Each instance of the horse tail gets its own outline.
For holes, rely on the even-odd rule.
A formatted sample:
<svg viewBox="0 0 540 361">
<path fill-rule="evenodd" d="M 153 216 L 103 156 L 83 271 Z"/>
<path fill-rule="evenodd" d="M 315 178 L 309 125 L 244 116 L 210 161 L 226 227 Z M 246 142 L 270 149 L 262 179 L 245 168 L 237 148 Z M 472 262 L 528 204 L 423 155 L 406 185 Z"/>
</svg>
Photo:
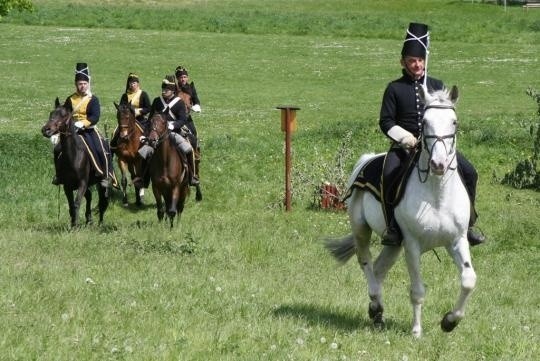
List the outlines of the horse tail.
<svg viewBox="0 0 540 361">
<path fill-rule="evenodd" d="M 340 239 L 327 239 L 325 242 L 325 247 L 331 254 L 339 263 L 344 264 L 353 256 L 356 254 L 356 245 L 352 233 Z"/>
</svg>

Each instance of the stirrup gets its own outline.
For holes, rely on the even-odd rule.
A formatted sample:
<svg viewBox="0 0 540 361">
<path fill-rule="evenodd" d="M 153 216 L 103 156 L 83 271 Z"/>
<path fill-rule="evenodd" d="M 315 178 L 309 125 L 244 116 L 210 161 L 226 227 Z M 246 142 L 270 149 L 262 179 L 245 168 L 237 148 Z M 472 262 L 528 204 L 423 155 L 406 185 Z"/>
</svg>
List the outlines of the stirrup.
<svg viewBox="0 0 540 361">
<path fill-rule="evenodd" d="M 391 223 L 386 229 L 382 236 L 381 244 L 387 246 L 400 247 L 402 242 L 403 238 L 403 237 L 400 230 L 398 226 L 394 223 L 396 221 L 392 221 L 389 223 Z"/>
<path fill-rule="evenodd" d="M 485 243 L 486 239 L 486 238 L 483 233 L 479 232 L 476 231 L 473 227 L 469 227 L 467 233 L 467 239 L 471 247 Z"/>
</svg>

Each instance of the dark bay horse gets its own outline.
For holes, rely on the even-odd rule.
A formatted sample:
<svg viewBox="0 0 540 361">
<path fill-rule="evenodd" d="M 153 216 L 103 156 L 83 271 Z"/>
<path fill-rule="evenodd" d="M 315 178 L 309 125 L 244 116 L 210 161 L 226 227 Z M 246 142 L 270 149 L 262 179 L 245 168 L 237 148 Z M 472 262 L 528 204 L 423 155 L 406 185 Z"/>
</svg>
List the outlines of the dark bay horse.
<svg viewBox="0 0 540 361">
<path fill-rule="evenodd" d="M 150 120 L 150 132 L 148 137 L 150 146 L 154 147 L 154 154 L 150 160 L 149 169 L 150 175 L 152 182 L 152 189 L 156 200 L 157 214 L 159 221 L 163 219 L 165 212 L 169 218 L 171 228 L 173 227 L 175 215 L 180 217 L 185 205 L 185 201 L 189 193 L 188 175 L 184 162 L 170 138 L 170 132 L 168 128 L 168 123 L 165 116 L 161 113 L 155 113 Z"/>
<path fill-rule="evenodd" d="M 117 110 L 118 132 L 118 139 L 117 146 L 114 153 L 117 155 L 119 168 L 121 172 L 121 186 L 123 194 L 122 202 L 124 206 L 128 206 L 127 189 L 127 174 L 129 171 L 132 182 L 135 177 L 142 175 L 142 159 L 138 153 L 140 142 L 140 138 L 144 133 L 142 127 L 136 120 L 135 115 L 135 111 L 132 105 L 128 103 L 122 103 L 119 105 L 114 103 Z M 135 189 L 136 205 L 138 206 L 142 205 L 140 187 L 134 184 Z"/>
<path fill-rule="evenodd" d="M 91 202 L 92 200 L 92 193 L 89 187 L 95 184 L 97 188 L 99 199 L 98 205 L 99 213 L 99 224 L 103 224 L 103 217 L 109 203 L 108 194 L 107 189 L 101 185 L 98 178 L 96 178 L 86 147 L 81 138 L 77 133 L 71 113 L 64 105 L 60 105 L 59 98 L 55 99 L 55 109 L 49 114 L 49 119 L 42 128 L 42 135 L 48 138 L 59 133 L 61 152 L 58 175 L 59 174 L 63 183 L 64 192 L 68 201 L 70 218 L 72 227 L 76 227 L 78 223 L 79 210 L 82 197 L 84 196 L 86 200 L 86 207 L 85 212 L 86 224 L 92 224 Z M 76 195 L 74 198 L 74 191 L 76 191 Z"/>
<path fill-rule="evenodd" d="M 188 138 L 193 148 L 194 162 L 195 169 L 193 170 L 198 179 L 200 180 L 200 169 L 201 151 L 196 134 L 194 134 Z M 186 113 L 191 122 L 193 122 L 190 115 L 192 106 L 192 99 L 191 94 L 181 89 L 177 92 L 177 96 L 184 102 L 186 109 Z M 200 184 L 195 186 L 196 190 L 195 201 L 202 201 L 203 196 L 201 191 Z M 191 123 L 192 127 L 191 131 L 195 133 L 194 123 Z"/>
</svg>

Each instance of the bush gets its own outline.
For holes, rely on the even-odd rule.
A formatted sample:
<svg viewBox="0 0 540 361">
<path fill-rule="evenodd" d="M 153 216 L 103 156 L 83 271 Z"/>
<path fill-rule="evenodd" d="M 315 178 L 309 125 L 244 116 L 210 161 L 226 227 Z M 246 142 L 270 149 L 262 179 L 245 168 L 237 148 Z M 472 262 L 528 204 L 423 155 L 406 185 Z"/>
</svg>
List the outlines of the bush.
<svg viewBox="0 0 540 361">
<path fill-rule="evenodd" d="M 507 184 L 519 189 L 525 188 L 534 189 L 538 191 L 540 190 L 540 173 L 538 170 L 538 161 L 540 157 L 540 119 L 537 125 L 530 125 L 530 134 L 533 139 L 533 151 L 532 156 L 518 163 L 513 171 L 506 174 L 502 180 L 502 184 Z M 540 93 L 530 87 L 526 93 L 536 101 L 538 107 L 537 114 L 540 118 Z"/>
</svg>

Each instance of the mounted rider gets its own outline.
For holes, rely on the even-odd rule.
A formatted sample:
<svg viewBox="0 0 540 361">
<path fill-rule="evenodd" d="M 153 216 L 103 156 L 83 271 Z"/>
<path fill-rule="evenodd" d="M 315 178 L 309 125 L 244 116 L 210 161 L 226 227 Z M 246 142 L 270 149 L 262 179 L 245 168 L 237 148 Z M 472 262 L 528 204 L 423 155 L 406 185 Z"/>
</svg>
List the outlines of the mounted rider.
<svg viewBox="0 0 540 361">
<path fill-rule="evenodd" d="M 170 135 L 173 143 L 180 154 L 185 154 L 187 160 L 188 170 L 190 178 L 190 185 L 195 186 L 199 184 L 195 171 L 194 155 L 193 148 L 190 142 L 187 138 L 192 133 L 187 125 L 188 121 L 185 102 L 176 95 L 177 87 L 174 75 L 166 75 L 162 82 L 162 95 L 154 99 L 152 103 L 149 119 L 156 113 L 163 113 L 166 117 L 169 123 Z M 154 151 L 150 146 L 145 144 L 139 149 L 139 153 L 146 163 L 143 178 L 144 182 L 143 185 L 148 186 L 147 165 Z M 142 180 L 136 178 L 133 182 L 139 182 Z"/>
<path fill-rule="evenodd" d="M 142 89 L 140 85 L 140 79 L 138 75 L 134 73 L 129 73 L 127 78 L 125 94 L 124 92 L 120 99 L 120 103 L 130 104 L 134 108 L 136 121 L 137 120 L 142 128 L 144 133 L 147 134 L 149 126 L 148 124 L 147 115 L 151 109 L 150 99 L 147 92 Z M 116 150 L 119 134 L 118 126 L 115 130 L 112 138 L 110 144 L 112 150 Z"/>
<path fill-rule="evenodd" d="M 88 65 L 85 63 L 76 63 L 74 84 L 75 83 L 76 91 L 67 98 L 64 104 L 67 110 L 71 112 L 77 132 L 83 139 L 90 152 L 97 178 L 101 178 L 101 183 L 104 187 L 108 187 L 110 183 L 109 179 L 112 179 L 114 187 L 117 184 L 114 173 L 109 145 L 99 134 L 95 127 L 99 121 L 100 115 L 100 105 L 99 98 L 91 92 L 91 78 Z M 59 160 L 61 156 L 61 151 L 60 144 L 56 144 L 54 148 L 54 155 L 56 174 L 52 182 L 53 184 L 58 185 L 63 183 L 62 176 L 59 171 Z"/>
<path fill-rule="evenodd" d="M 195 173 L 198 177 L 198 167 L 201 157 L 200 146 L 196 127 L 191 114 L 193 112 L 200 113 L 201 109 L 200 102 L 194 82 L 190 81 L 187 69 L 180 64 L 175 70 L 175 74 L 177 85 L 177 95 L 183 99 L 186 105 L 188 120 L 186 124 L 190 131 L 189 139 L 195 151 L 195 161 L 196 169 Z"/>
<path fill-rule="evenodd" d="M 422 86 L 426 86 L 429 92 L 444 89 L 443 81 L 427 76 L 427 61 L 429 42 L 428 25 L 417 23 L 411 23 L 408 28 L 401 53 L 402 77 L 389 83 L 385 90 L 381 105 L 379 126 L 385 135 L 391 139 L 392 143 L 384 161 L 382 179 L 381 196 L 387 228 L 382 240 L 383 245 L 400 246 L 403 237 L 394 216 L 394 211 L 397 189 L 407 170 L 406 166 L 416 152 L 421 131 L 424 112 L 424 105 L 421 101 L 419 91 Z M 477 232 L 472 228 L 476 220 L 477 216 L 474 206 L 478 175 L 472 164 L 468 161 L 458 151 L 457 156 L 458 168 L 471 202 L 471 213 L 468 234 L 469 243 L 473 246 L 485 242 L 485 237 Z"/>
</svg>

